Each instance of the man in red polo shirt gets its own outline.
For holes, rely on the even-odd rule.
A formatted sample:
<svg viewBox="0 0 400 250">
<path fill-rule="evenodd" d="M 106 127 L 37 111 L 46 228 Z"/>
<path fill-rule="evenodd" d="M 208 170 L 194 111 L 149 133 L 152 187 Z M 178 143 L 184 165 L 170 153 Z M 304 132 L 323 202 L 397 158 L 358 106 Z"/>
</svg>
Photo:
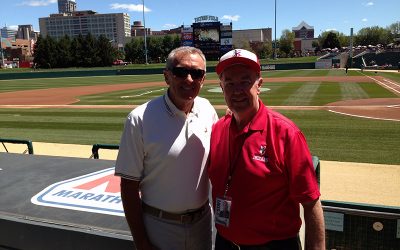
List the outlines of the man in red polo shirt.
<svg viewBox="0 0 400 250">
<path fill-rule="evenodd" d="M 324 223 L 322 207 L 319 198 L 320 194 L 310 153 L 304 136 L 294 123 L 282 115 L 267 108 L 258 97 L 263 80 L 260 73 L 260 65 L 256 55 L 246 50 L 238 49 L 229 52 L 222 56 L 216 68 L 227 105 L 232 112 L 221 119 L 213 127 L 208 171 L 212 185 L 212 192 L 217 232 L 215 250 L 228 249 L 301 249 L 298 236 L 301 225 L 300 210 L 300 203 L 304 208 L 304 214 L 306 233 L 306 243 L 307 249 L 325 249 Z"/>
</svg>

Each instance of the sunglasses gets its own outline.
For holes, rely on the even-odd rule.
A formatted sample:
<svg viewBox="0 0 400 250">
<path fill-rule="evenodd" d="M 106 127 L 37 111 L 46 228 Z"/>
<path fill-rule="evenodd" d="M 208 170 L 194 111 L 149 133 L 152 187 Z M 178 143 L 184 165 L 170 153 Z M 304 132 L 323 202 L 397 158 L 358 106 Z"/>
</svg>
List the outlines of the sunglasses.
<svg viewBox="0 0 400 250">
<path fill-rule="evenodd" d="M 199 69 L 189 69 L 182 67 L 173 67 L 171 71 L 175 76 L 181 78 L 185 78 L 190 74 L 192 79 L 195 80 L 202 79 L 205 74 L 205 70 Z"/>
</svg>

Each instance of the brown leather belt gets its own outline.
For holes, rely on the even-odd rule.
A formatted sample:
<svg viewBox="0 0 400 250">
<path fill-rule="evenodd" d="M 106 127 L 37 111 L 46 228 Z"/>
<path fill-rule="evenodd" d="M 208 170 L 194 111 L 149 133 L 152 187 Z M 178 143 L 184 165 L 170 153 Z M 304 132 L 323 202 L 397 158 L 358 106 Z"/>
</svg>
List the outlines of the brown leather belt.
<svg viewBox="0 0 400 250">
<path fill-rule="evenodd" d="M 202 218 L 208 207 L 208 200 L 203 206 L 198 209 L 185 213 L 180 214 L 167 212 L 157 208 L 153 207 L 142 202 L 142 206 L 143 212 L 159 218 L 180 222 L 180 223 L 185 224 L 193 223 L 197 221 L 201 218 Z"/>
</svg>

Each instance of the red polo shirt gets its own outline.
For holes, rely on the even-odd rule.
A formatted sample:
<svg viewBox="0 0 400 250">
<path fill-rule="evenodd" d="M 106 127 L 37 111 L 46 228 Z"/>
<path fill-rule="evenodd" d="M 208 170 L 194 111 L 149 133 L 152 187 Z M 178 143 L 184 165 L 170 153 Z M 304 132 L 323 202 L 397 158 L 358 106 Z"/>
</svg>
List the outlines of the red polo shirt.
<svg viewBox="0 0 400 250">
<path fill-rule="evenodd" d="M 214 207 L 216 197 L 222 197 L 224 193 L 227 179 L 230 171 L 233 175 L 227 194 L 232 200 L 230 215 L 230 223 L 228 227 L 216 225 L 218 232 L 225 238 L 237 244 L 254 245 L 266 243 L 272 240 L 284 239 L 298 235 L 301 224 L 301 219 L 299 213 L 299 203 L 309 202 L 317 199 L 320 195 L 311 156 L 304 136 L 294 123 L 282 115 L 266 108 L 260 100 L 260 108 L 254 118 L 243 130 L 238 132 L 232 121 L 232 116 L 228 115 L 220 119 L 213 127 L 211 138 L 210 158 L 208 171 L 212 185 L 212 192 Z"/>
</svg>

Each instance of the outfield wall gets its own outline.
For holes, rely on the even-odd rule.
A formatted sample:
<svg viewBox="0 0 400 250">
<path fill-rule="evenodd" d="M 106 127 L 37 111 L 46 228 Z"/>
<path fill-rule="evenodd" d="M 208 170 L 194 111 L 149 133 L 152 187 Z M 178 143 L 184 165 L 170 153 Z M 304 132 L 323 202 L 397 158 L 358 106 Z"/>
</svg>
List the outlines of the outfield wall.
<svg viewBox="0 0 400 250">
<path fill-rule="evenodd" d="M 53 78 L 72 77 L 76 77 L 99 76 L 109 76 L 116 75 L 116 70 L 83 70 L 81 71 L 48 71 L 42 72 L 38 71 L 26 72 L 8 73 L 4 73 L 0 74 L 0 80 L 9 80 L 22 79 L 45 78 Z"/>
</svg>

